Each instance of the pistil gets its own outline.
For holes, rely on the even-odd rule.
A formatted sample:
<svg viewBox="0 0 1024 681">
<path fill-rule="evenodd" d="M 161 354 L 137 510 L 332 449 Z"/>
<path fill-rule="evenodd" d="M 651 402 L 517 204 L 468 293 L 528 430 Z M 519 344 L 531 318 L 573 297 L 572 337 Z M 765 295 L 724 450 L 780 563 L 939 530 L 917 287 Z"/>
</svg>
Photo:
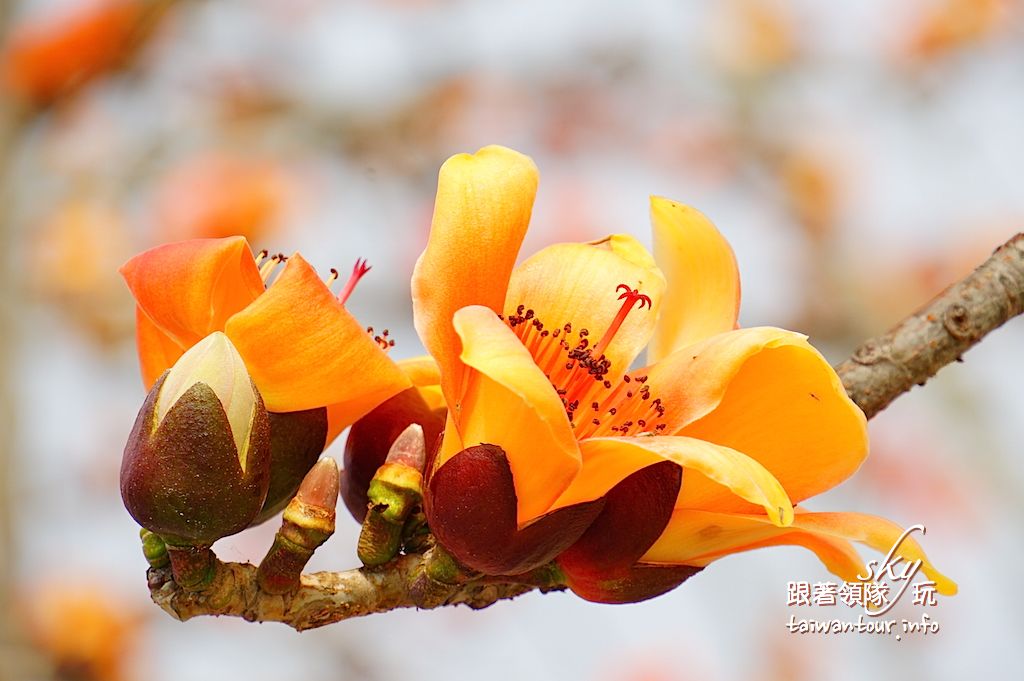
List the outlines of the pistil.
<svg viewBox="0 0 1024 681">
<path fill-rule="evenodd" d="M 356 261 L 351 274 L 342 291 L 338 296 L 339 301 L 344 305 L 354 290 L 360 279 L 368 273 L 371 269 L 366 260 L 361 258 Z"/>
</svg>

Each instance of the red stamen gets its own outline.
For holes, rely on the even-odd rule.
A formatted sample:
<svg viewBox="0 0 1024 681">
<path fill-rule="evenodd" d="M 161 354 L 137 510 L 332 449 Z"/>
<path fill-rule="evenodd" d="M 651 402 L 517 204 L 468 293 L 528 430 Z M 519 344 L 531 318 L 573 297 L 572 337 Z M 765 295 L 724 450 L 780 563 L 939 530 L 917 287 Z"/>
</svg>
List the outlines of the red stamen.
<svg viewBox="0 0 1024 681">
<path fill-rule="evenodd" d="M 640 293 L 638 289 L 633 289 L 625 284 L 621 284 L 616 287 L 616 292 L 624 291 L 617 299 L 625 301 L 600 340 L 593 348 L 594 356 L 600 356 L 604 351 L 625 320 L 632 308 L 639 302 L 642 310 L 645 306 L 650 308 L 652 304 L 650 297 Z"/>
<path fill-rule="evenodd" d="M 356 261 L 351 274 L 342 291 L 338 296 L 339 301 L 344 305 L 354 290 L 360 279 L 368 273 L 372 268 L 368 265 L 366 260 L 361 258 Z"/>
</svg>

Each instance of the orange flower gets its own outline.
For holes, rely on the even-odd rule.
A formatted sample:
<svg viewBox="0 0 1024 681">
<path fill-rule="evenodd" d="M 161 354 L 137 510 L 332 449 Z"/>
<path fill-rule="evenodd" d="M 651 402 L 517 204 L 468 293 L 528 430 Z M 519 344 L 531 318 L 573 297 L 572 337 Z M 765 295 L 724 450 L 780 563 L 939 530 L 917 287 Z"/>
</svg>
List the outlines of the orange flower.
<svg viewBox="0 0 1024 681">
<path fill-rule="evenodd" d="M 28 634 L 53 665 L 56 677 L 80 679 L 84 681 L 122 681 L 129 678 L 128 665 L 137 648 L 138 633 L 142 628 L 142 619 L 129 602 L 105 590 L 102 582 L 68 584 L 66 574 L 34 592 L 23 603 Z"/>
<path fill-rule="evenodd" d="M 981 42 L 1005 24 L 1007 9 L 1004 0 L 944 0 L 923 17 L 914 28 L 909 38 L 909 51 L 911 55 L 925 59 L 938 57 L 949 53 L 957 49 Z"/>
<path fill-rule="evenodd" d="M 142 4 L 133 0 L 100 0 L 78 10 L 20 25 L 13 30 L 5 48 L 2 60 L 3 79 L 9 88 L 24 99 L 44 103 L 63 95 L 98 75 L 119 65 L 131 48 L 132 39 L 142 17 Z"/>
<path fill-rule="evenodd" d="M 146 389 L 190 347 L 214 331 L 223 331 L 238 349 L 270 412 L 290 412 L 327 406 L 329 415 L 331 438 L 382 401 L 410 385 L 409 380 L 343 305 L 344 296 L 334 294 L 298 252 L 285 260 L 284 267 L 270 287 L 263 283 L 281 259 L 278 255 L 259 268 L 244 238 L 200 239 L 163 245 L 131 258 L 120 270 L 137 301 L 137 346 Z"/>
<path fill-rule="evenodd" d="M 188 160 L 171 170 L 161 182 L 155 201 L 155 213 L 159 231 L 166 240 L 243 235 L 254 240 L 270 231 L 276 226 L 292 198 L 291 181 L 284 169 L 268 159 L 239 156 L 216 152 L 202 154 Z"/>
<path fill-rule="evenodd" d="M 189 348 L 215 331 L 223 331 L 239 352 L 270 413 L 271 441 L 271 483 L 264 509 L 256 522 L 266 520 L 286 503 L 325 447 L 345 428 L 390 397 L 411 386 L 410 381 L 380 346 L 344 307 L 344 301 L 365 269 L 358 266 L 341 295 L 335 295 L 326 284 L 297 252 L 290 257 L 274 256 L 260 267 L 243 236 L 218 239 L 198 239 L 159 246 L 130 259 L 120 270 L 136 300 L 136 337 L 143 379 L 147 390 Z M 283 260 L 285 264 L 271 285 L 264 284 Z"/>
<path fill-rule="evenodd" d="M 593 243 L 552 245 L 514 266 L 530 215 L 539 176 L 531 159 L 503 147 L 488 147 L 473 155 L 455 155 L 441 169 L 431 235 L 412 278 L 416 329 L 440 368 L 440 385 L 449 409 L 444 437 L 430 468 L 426 500 L 428 520 L 439 541 L 470 567 L 489 573 L 518 573 L 558 558 L 574 591 L 593 600 L 637 600 L 668 589 L 717 557 L 759 546 L 791 543 L 812 548 L 837 575 L 852 579 L 863 567 L 847 539 L 887 551 L 900 532 L 896 526 L 868 515 L 807 513 L 793 505 L 837 485 L 857 469 L 867 453 L 866 422 L 825 359 L 799 334 L 771 327 L 736 329 L 740 289 L 735 257 L 722 236 L 702 214 L 666 199 L 651 199 L 655 258 L 632 237 L 617 234 Z M 956 588 L 925 562 L 925 569 L 947 594 Z M 650 367 L 628 370 L 648 342 Z M 905 541 L 902 555 L 918 557 L 919 546 Z"/>
</svg>

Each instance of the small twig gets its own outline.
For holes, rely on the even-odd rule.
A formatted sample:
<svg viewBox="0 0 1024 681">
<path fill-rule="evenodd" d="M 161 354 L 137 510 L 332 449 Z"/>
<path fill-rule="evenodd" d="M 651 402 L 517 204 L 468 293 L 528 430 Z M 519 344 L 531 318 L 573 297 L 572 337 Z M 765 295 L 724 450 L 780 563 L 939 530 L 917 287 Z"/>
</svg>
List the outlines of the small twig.
<svg viewBox="0 0 1024 681">
<path fill-rule="evenodd" d="M 845 361 L 836 367 L 848 393 L 870 419 L 896 398 L 916 385 L 922 385 L 942 367 L 961 358 L 964 353 L 989 333 L 1013 317 L 1024 313 L 1024 233 L 1020 233 L 998 248 L 990 258 L 966 278 L 948 288 L 920 310 L 902 321 L 886 334 L 866 341 Z"/>
<path fill-rule="evenodd" d="M 201 615 L 229 615 L 252 621 L 279 621 L 301 631 L 350 618 L 402 608 L 465 604 L 476 609 L 538 589 L 542 591 L 558 589 L 559 585 L 538 586 L 537 575 L 493 578 L 481 577 L 444 588 L 427 602 L 414 599 L 414 585 L 430 559 L 429 553 L 402 556 L 380 567 L 303 575 L 299 590 L 286 595 L 272 595 L 258 589 L 255 565 L 219 562 L 213 584 L 201 592 L 186 592 L 173 582 L 169 568 L 149 569 L 149 584 L 153 601 L 180 621 Z M 868 341 L 836 368 L 849 394 L 870 418 L 915 384 L 922 384 L 943 366 L 955 360 L 994 329 L 1024 311 L 1024 234 L 1018 234 L 964 280 L 954 285 L 883 336 Z"/>
</svg>

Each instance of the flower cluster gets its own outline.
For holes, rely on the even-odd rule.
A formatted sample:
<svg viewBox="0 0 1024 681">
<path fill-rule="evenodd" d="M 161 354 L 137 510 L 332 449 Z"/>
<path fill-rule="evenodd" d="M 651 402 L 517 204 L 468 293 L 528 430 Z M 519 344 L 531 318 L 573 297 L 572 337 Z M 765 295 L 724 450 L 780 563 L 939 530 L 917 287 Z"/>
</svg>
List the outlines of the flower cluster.
<svg viewBox="0 0 1024 681">
<path fill-rule="evenodd" d="M 388 451 L 410 424 L 419 424 L 426 447 L 422 486 L 416 470 L 409 497 L 423 508 L 393 521 L 392 543 L 425 524 L 436 543 L 467 572 L 511 576 L 545 567 L 583 599 L 628 603 L 664 593 L 720 557 L 782 543 L 809 548 L 841 579 L 854 582 L 864 566 L 851 541 L 886 551 L 902 533 L 898 525 L 864 514 L 811 512 L 801 504 L 852 476 L 868 453 L 865 418 L 822 355 L 800 334 L 773 327 L 738 328 L 740 285 L 734 253 L 717 229 L 699 212 L 668 199 L 652 197 L 653 254 L 630 235 L 615 234 L 594 242 L 553 244 L 516 264 L 529 222 L 539 177 L 532 160 L 507 148 L 491 147 L 450 158 L 441 169 L 429 241 L 411 276 L 415 326 L 429 356 L 393 363 L 299 255 L 278 259 L 284 268 L 267 287 L 270 264 L 259 266 L 242 238 L 171 244 L 136 257 L 122 269 L 138 304 L 138 341 L 144 379 L 153 390 L 126 453 L 125 501 L 136 520 L 157 533 L 176 536 L 176 528 L 155 527 L 134 492 L 143 477 L 157 506 L 180 508 L 190 493 L 185 473 L 153 473 L 163 466 L 196 472 L 196 480 L 223 463 L 200 448 L 182 449 L 177 456 L 206 458 L 169 467 L 167 446 L 154 455 L 134 442 L 160 437 L 161 408 L 202 384 L 220 398 L 227 425 L 203 427 L 203 432 L 231 434 L 236 458 L 244 456 L 240 442 L 256 442 L 266 411 L 268 499 L 229 528 L 233 532 L 282 508 L 327 443 L 350 423 L 340 494 L 358 520 L 377 518 L 386 507 L 373 490 L 396 489 Z M 232 387 L 250 397 L 226 400 L 206 371 L 190 370 L 189 349 L 212 335 L 239 375 Z M 900 558 L 918 560 L 941 594 L 955 593 L 956 585 L 933 568 L 913 539 L 899 546 Z M 231 416 L 248 408 L 256 417 Z"/>
</svg>

